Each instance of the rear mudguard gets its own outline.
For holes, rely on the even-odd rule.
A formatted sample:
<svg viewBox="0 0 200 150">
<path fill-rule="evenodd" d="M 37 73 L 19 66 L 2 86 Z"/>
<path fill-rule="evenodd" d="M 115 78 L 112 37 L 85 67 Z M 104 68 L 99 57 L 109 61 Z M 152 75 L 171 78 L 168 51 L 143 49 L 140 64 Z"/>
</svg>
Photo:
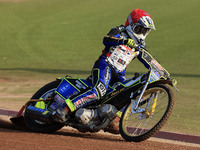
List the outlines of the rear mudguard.
<svg viewBox="0 0 200 150">
<path fill-rule="evenodd" d="M 154 82 L 149 84 L 150 87 L 150 85 L 159 84 L 167 84 L 173 87 L 173 84 L 171 80 L 167 79 L 168 80 L 160 79 L 162 80 L 158 80 Z"/>
</svg>

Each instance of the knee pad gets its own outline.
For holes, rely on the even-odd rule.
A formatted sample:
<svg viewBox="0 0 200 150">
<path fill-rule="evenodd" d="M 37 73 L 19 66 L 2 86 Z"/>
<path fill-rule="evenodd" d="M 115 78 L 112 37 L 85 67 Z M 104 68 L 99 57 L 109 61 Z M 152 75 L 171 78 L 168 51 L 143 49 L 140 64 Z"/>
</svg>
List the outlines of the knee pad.
<svg viewBox="0 0 200 150">
<path fill-rule="evenodd" d="M 103 82 L 99 81 L 96 86 L 97 91 L 100 97 L 100 98 L 104 96 L 106 94 L 107 90 L 107 89 Z"/>
</svg>

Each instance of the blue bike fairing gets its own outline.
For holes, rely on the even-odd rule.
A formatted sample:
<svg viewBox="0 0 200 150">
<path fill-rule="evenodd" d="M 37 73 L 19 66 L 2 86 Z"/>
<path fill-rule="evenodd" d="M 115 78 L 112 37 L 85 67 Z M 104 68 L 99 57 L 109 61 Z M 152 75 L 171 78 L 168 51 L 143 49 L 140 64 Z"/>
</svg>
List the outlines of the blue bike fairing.
<svg viewBox="0 0 200 150">
<path fill-rule="evenodd" d="M 92 85 L 91 83 L 87 81 L 82 79 L 78 79 L 77 77 L 77 79 L 67 78 L 63 78 L 62 81 L 58 87 L 57 86 L 56 93 L 57 93 L 63 97 L 65 99 L 67 99 L 73 95 L 78 93 L 82 90 Z"/>
<path fill-rule="evenodd" d="M 144 65 L 147 69 L 151 69 L 149 68 L 156 70 L 158 73 L 160 77 L 161 79 L 161 77 L 166 78 L 167 78 L 171 75 L 159 64 L 159 62 L 150 55 L 148 51 L 147 53 L 147 51 L 143 49 L 144 50 L 140 51 L 139 55 L 137 57 L 140 62 L 144 64 Z"/>
<path fill-rule="evenodd" d="M 71 97 L 74 94 L 78 96 L 72 98 L 71 100 L 72 102 L 75 106 L 77 108 L 83 107 L 89 104 L 90 103 L 100 99 L 102 97 L 116 89 L 110 88 L 109 89 L 109 84 L 112 77 L 112 72 L 109 65 L 107 64 L 103 58 L 101 59 L 99 59 L 98 66 L 99 67 L 95 68 L 98 72 L 98 76 L 97 81 L 96 81 L 92 83 L 85 81 L 87 80 L 79 79 L 63 79 L 62 83 L 59 86 L 56 91 L 60 95 L 64 98 L 66 99 Z M 106 90 L 104 94 L 105 95 L 99 95 L 101 94 L 98 89 L 98 85 L 99 83 L 105 85 Z M 121 76 L 125 76 L 124 75 L 123 73 L 122 75 L 118 77 L 120 78 L 122 82 L 125 79 Z M 93 85 L 95 82 L 97 84 Z M 80 95 L 78 94 L 79 92 L 80 94 Z"/>
</svg>

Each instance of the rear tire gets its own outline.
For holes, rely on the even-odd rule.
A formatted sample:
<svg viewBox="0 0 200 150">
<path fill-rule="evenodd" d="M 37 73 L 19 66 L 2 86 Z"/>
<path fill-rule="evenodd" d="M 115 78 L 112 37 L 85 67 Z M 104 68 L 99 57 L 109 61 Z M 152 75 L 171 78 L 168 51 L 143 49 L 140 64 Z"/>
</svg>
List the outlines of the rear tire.
<svg viewBox="0 0 200 150">
<path fill-rule="evenodd" d="M 56 131 L 62 128 L 63 126 L 63 125 L 55 123 L 51 124 L 49 124 L 39 121 L 36 120 L 28 117 L 26 115 L 26 109 L 25 111 L 24 118 L 26 127 L 30 130 L 36 132 L 51 133 Z M 56 81 L 51 82 L 41 88 L 33 95 L 31 99 L 38 99 L 48 97 L 48 93 L 49 94 L 53 93 L 60 83 L 60 80 L 56 80 Z M 36 102 L 32 102 L 28 103 L 27 107 L 30 106 L 35 106 Z"/>
<path fill-rule="evenodd" d="M 138 107 L 144 112 L 140 112 L 132 113 L 132 108 L 131 103 L 128 104 L 122 115 L 119 126 L 120 128 L 120 133 L 123 138 L 127 141 L 140 142 L 145 140 L 149 138 L 159 131 L 164 125 L 168 119 L 173 109 L 174 103 L 174 95 L 172 91 L 168 86 L 164 85 L 152 85 L 147 88 L 147 89 L 144 94 L 142 98 L 143 98 Z M 155 100 L 155 98 L 156 92 L 158 97 L 156 99 L 158 100 Z M 152 99 L 149 98 L 152 97 Z M 154 109 L 154 111 L 151 110 Z M 136 99 L 139 97 L 135 98 Z"/>
</svg>

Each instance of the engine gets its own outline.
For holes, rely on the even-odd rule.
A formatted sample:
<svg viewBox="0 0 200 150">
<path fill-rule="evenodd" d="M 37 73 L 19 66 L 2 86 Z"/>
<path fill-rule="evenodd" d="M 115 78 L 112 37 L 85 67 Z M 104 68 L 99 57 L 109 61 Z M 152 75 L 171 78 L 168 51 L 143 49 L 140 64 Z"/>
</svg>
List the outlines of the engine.
<svg viewBox="0 0 200 150">
<path fill-rule="evenodd" d="M 75 116 L 79 123 L 83 125 L 87 126 L 91 129 L 98 126 L 103 126 L 102 122 L 104 121 L 102 120 L 107 120 L 107 124 L 114 120 L 116 116 L 117 110 L 114 105 L 108 104 L 106 104 L 96 109 L 91 109 L 81 108 L 76 112 Z M 104 126 L 106 126 L 105 124 Z"/>
</svg>

